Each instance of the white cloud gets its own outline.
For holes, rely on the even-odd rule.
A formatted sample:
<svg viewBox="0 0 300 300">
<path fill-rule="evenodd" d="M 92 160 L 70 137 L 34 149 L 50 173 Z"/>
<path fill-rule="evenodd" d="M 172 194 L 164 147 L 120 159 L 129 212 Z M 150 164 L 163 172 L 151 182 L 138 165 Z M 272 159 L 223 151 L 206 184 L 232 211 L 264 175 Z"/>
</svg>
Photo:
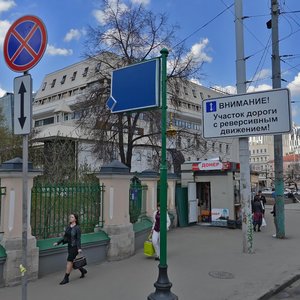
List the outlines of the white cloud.
<svg viewBox="0 0 300 300">
<path fill-rule="evenodd" d="M 4 96 L 7 91 L 6 91 L 1 88 L 0 89 L 0 97 Z"/>
<path fill-rule="evenodd" d="M 134 4 L 138 4 L 147 5 L 150 3 L 150 0 L 132 0 L 130 1 Z"/>
<path fill-rule="evenodd" d="M 106 16 L 104 11 L 100 10 L 93 10 L 92 14 L 101 25 L 105 25 L 107 20 L 106 21 Z"/>
<path fill-rule="evenodd" d="M 65 35 L 64 40 L 64 41 L 69 42 L 73 40 L 78 40 L 82 37 L 81 36 L 86 34 L 86 30 L 84 29 L 78 30 L 80 29 L 70 29 L 68 33 Z"/>
<path fill-rule="evenodd" d="M 5 37 L 6 34 L 11 25 L 8 20 L 1 21 L 0 19 L 0 48 L 3 49 L 3 45 Z"/>
<path fill-rule="evenodd" d="M 101 25 L 106 25 L 107 21 L 108 21 L 107 18 L 109 17 L 111 9 L 112 10 L 118 13 L 118 15 L 120 15 L 125 12 L 128 8 L 126 4 L 122 3 L 117 0 L 108 0 L 108 2 L 109 8 L 103 11 L 104 10 L 93 10 L 92 14 Z"/>
<path fill-rule="evenodd" d="M 196 78 L 191 78 L 190 81 L 198 85 L 202 86 L 201 82 Z"/>
<path fill-rule="evenodd" d="M 232 94 L 232 95 L 237 94 L 237 91 L 236 86 L 230 86 L 232 85 L 224 86 L 217 86 L 217 85 L 212 87 L 216 89 L 225 93 Z M 254 86 L 249 86 L 247 90 L 247 93 L 261 91 L 267 90 L 271 90 L 272 88 L 272 86 L 265 84 L 260 84 L 262 85 Z"/>
<path fill-rule="evenodd" d="M 286 86 L 290 89 L 292 96 L 300 95 L 300 71 L 294 78 L 295 79 Z"/>
<path fill-rule="evenodd" d="M 254 86 L 249 86 L 247 90 L 247 92 L 254 92 L 258 91 L 271 90 L 272 88 L 272 86 L 267 84 L 260 84 L 262 85 Z"/>
<path fill-rule="evenodd" d="M 256 74 L 252 80 L 254 81 L 267 79 L 271 78 L 272 72 L 270 69 L 262 69 L 261 71 Z"/>
<path fill-rule="evenodd" d="M 204 38 L 206 39 L 202 39 L 200 42 L 193 45 L 190 52 L 189 52 L 188 56 L 193 58 L 195 61 L 200 62 L 210 62 L 212 61 L 212 57 L 211 57 L 205 52 L 207 48 L 207 46 L 209 42 L 208 38 Z"/>
<path fill-rule="evenodd" d="M 6 11 L 10 10 L 12 8 L 15 6 L 16 6 L 16 5 L 15 1 L 11 0 L 0 0 L 0 13 Z"/>
<path fill-rule="evenodd" d="M 56 55 L 64 56 L 68 56 L 73 54 L 73 50 L 71 49 L 60 48 L 56 48 L 55 46 L 49 44 L 47 45 L 46 54 L 53 56 L 58 56 Z"/>
<path fill-rule="evenodd" d="M 224 87 L 220 86 L 213 86 L 213 88 L 219 91 L 223 92 L 227 94 L 236 94 L 237 92 L 237 91 L 235 86 L 231 86 L 229 85 Z"/>
</svg>

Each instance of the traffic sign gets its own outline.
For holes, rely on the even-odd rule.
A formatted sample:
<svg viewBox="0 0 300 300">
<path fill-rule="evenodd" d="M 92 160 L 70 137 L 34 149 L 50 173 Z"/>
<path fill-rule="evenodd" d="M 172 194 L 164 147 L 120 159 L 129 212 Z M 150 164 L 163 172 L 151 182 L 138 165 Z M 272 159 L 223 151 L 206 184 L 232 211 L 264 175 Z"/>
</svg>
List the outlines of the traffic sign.
<svg viewBox="0 0 300 300">
<path fill-rule="evenodd" d="M 112 73 L 111 86 L 111 94 L 106 103 L 107 107 L 111 110 L 112 113 L 118 113 L 128 111 L 144 110 L 148 108 L 159 107 L 160 91 L 159 93 L 160 81 L 160 58 L 155 59 L 121 68 L 113 71 Z"/>
<path fill-rule="evenodd" d="M 36 65 L 44 54 L 47 44 L 47 34 L 46 29 L 43 23 L 40 19 L 35 16 L 23 16 L 14 22 L 9 29 L 5 37 L 4 44 L 4 57 L 6 62 L 10 69 L 17 72 L 23 72 L 27 71 Z"/>
<path fill-rule="evenodd" d="M 23 135 L 31 133 L 32 121 L 32 80 L 30 74 L 14 78 L 14 134 L 19 135 Z"/>
<path fill-rule="evenodd" d="M 203 138 L 236 137 L 287 133 L 291 131 L 291 120 L 290 95 L 288 89 L 273 89 L 275 90 L 264 91 L 237 95 L 212 99 L 203 100 Z"/>
</svg>

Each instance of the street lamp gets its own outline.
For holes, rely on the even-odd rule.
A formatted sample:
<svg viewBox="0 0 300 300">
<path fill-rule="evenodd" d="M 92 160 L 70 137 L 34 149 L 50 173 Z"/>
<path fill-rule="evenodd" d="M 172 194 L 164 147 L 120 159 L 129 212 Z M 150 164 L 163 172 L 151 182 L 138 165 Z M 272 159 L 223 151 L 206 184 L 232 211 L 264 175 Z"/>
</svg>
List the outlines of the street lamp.
<svg viewBox="0 0 300 300">
<path fill-rule="evenodd" d="M 167 272 L 168 267 L 167 264 L 167 195 L 167 165 L 166 148 L 167 126 L 167 62 L 168 50 L 164 48 L 160 51 L 161 55 L 161 63 L 162 67 L 161 74 L 161 133 L 161 154 L 160 177 L 160 212 L 160 256 L 159 273 L 157 281 L 154 284 L 156 291 L 148 296 L 148 300 L 176 300 L 179 298 L 170 291 L 172 284 L 169 280 Z"/>
</svg>

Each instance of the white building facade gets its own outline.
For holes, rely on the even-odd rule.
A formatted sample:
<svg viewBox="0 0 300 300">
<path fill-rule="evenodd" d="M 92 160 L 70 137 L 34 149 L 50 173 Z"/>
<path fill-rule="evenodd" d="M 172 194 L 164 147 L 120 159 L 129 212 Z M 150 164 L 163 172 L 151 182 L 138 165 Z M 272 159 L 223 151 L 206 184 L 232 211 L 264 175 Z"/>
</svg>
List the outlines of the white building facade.
<svg viewBox="0 0 300 300">
<path fill-rule="evenodd" d="M 76 169 L 82 165 L 88 165 L 91 170 L 98 170 L 105 161 L 93 151 L 94 142 L 93 137 L 86 133 L 84 129 L 77 124 L 81 114 L 78 110 L 78 98 L 89 92 L 89 87 L 93 85 L 101 66 L 95 59 L 87 59 L 45 76 L 42 84 L 36 95 L 33 106 L 34 140 L 38 143 L 42 144 L 55 138 L 67 139 L 73 142 L 76 153 Z M 198 161 L 218 157 L 223 161 L 231 161 L 238 162 L 238 139 L 230 138 L 204 141 L 201 137 L 202 117 L 202 101 L 207 98 L 220 97 L 220 93 L 191 82 L 181 82 L 173 92 L 168 93 L 168 127 L 173 133 L 167 143 L 169 161 L 172 169 L 172 160 L 177 155 L 181 156 L 181 161 Z M 134 148 L 131 171 L 136 172 L 155 168 L 155 159 L 158 151 L 148 146 L 144 145 L 140 142 L 138 147 Z M 151 126 L 151 120 L 147 119 L 145 114 L 141 113 L 138 122 L 138 130 L 135 134 L 148 133 Z M 175 92 L 177 101 L 172 100 Z M 115 159 L 119 158 L 117 153 Z"/>
</svg>

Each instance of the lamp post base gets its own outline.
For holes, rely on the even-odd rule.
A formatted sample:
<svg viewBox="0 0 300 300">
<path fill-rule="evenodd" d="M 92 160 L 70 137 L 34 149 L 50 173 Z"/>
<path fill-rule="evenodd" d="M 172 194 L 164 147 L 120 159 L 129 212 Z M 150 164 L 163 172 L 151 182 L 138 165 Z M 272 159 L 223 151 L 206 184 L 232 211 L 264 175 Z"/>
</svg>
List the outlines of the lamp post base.
<svg viewBox="0 0 300 300">
<path fill-rule="evenodd" d="M 178 300 L 178 297 L 171 292 L 170 290 L 172 286 L 172 284 L 169 280 L 167 272 L 167 266 L 162 266 L 160 265 L 158 266 L 159 270 L 159 274 L 157 282 L 154 283 L 156 290 L 155 292 L 149 295 L 147 299 L 150 300 Z"/>
</svg>

